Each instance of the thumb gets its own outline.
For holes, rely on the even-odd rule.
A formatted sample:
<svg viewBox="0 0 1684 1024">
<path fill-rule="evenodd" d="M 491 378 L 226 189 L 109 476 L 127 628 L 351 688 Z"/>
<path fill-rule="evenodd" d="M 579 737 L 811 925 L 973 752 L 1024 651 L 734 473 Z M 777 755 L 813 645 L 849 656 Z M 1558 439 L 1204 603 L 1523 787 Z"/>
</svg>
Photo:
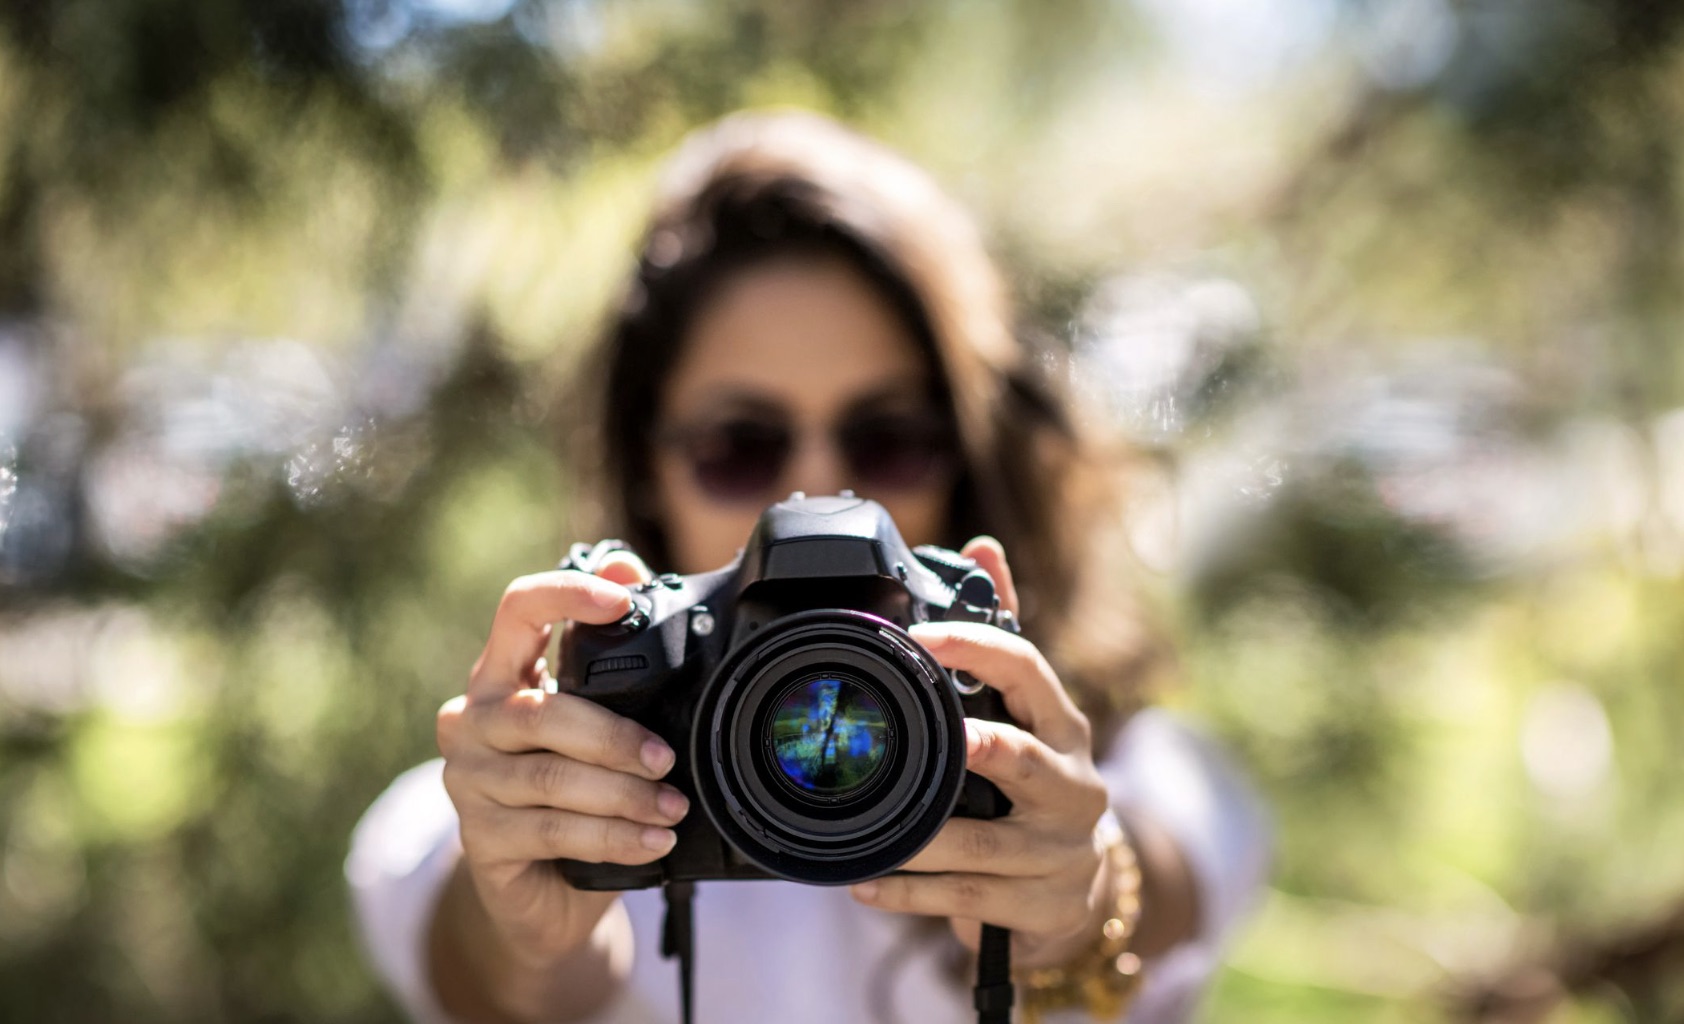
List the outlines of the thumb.
<svg viewBox="0 0 1684 1024">
<path fill-rule="evenodd" d="M 608 553 L 597 566 L 594 572 L 596 576 L 627 586 L 632 586 L 652 580 L 654 575 L 647 565 L 633 552 L 625 550 L 618 550 Z"/>
</svg>

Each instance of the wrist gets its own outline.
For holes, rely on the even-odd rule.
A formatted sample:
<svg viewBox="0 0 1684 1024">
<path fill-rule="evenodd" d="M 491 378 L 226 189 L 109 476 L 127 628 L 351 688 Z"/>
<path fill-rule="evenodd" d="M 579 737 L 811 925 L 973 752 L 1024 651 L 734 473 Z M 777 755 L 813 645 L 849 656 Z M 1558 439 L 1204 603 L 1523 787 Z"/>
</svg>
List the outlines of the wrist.
<svg viewBox="0 0 1684 1024">
<path fill-rule="evenodd" d="M 1013 965 L 1021 970 L 1061 967 L 1088 950 L 1107 919 L 1115 915 L 1118 882 L 1117 873 L 1108 849 L 1111 832 L 1104 819 L 1095 826 L 1092 836 L 1094 867 L 1087 897 L 1087 912 L 1081 923 L 1067 932 L 1056 934 L 1039 934 L 1015 933 Z"/>
<path fill-rule="evenodd" d="M 584 901 L 602 904 L 589 912 L 590 931 L 555 950 L 538 941 L 525 941 L 508 933 L 487 908 L 466 862 L 459 862 L 440 896 L 430 937 L 429 956 L 434 987 L 440 1005 L 455 1019 L 513 1024 L 541 1020 L 570 1020 L 592 1013 L 616 991 L 619 983 L 629 972 L 632 948 L 631 926 L 615 893 L 569 893 Z"/>
<path fill-rule="evenodd" d="M 500 1024 L 518 1024 L 520 1018 L 496 998 L 507 991 L 501 975 L 504 958 L 498 948 L 502 941 L 477 895 L 465 862 L 459 860 L 440 894 L 429 935 L 429 970 L 439 1005 L 454 1019 L 491 1021 Z"/>
<path fill-rule="evenodd" d="M 1141 921 L 1143 878 L 1135 848 L 1112 812 L 1108 811 L 1095 828 L 1095 841 L 1103 850 L 1095 885 L 1098 896 L 1087 928 L 1070 943 L 1061 945 L 1065 954 L 1051 966 L 1029 966 L 1016 972 L 1023 996 L 1026 1022 L 1034 1023 L 1043 1012 L 1072 1008 L 1083 1009 L 1096 1018 L 1110 1019 L 1124 1012 L 1137 993 L 1142 979 L 1142 963 L 1132 946 Z"/>
</svg>

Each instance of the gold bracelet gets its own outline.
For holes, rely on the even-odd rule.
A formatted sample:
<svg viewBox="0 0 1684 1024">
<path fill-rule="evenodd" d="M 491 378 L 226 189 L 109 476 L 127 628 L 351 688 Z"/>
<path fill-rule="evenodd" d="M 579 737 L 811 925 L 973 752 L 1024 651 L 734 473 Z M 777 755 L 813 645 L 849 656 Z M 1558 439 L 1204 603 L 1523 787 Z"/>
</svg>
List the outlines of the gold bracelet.
<svg viewBox="0 0 1684 1024">
<path fill-rule="evenodd" d="M 1083 1009 L 1096 1020 L 1113 1020 L 1122 1014 L 1137 995 L 1143 980 L 1141 959 L 1129 949 L 1141 915 L 1142 876 L 1136 854 L 1114 813 L 1108 810 L 1097 825 L 1117 892 L 1111 916 L 1105 921 L 1095 942 L 1062 966 L 1019 971 L 1018 981 L 1022 998 L 1024 1024 L 1038 1024 L 1043 1013 L 1072 1008 Z"/>
</svg>

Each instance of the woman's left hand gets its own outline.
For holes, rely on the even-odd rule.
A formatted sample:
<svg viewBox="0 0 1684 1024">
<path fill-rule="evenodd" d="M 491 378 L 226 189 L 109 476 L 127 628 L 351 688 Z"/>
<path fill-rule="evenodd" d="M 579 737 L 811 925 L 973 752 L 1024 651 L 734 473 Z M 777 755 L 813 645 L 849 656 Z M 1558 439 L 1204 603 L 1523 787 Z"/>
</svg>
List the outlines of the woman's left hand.
<svg viewBox="0 0 1684 1024">
<path fill-rule="evenodd" d="M 1012 929 L 1014 963 L 1031 967 L 1062 963 L 1092 941 L 1109 910 L 1112 884 L 1096 826 L 1108 805 L 1108 793 L 1092 761 L 1090 726 L 1040 652 L 1027 639 L 980 622 L 914 625 L 910 632 L 945 667 L 967 671 L 1002 694 L 1009 713 L 1021 726 L 978 719 L 966 719 L 967 768 L 995 783 L 1013 803 L 1012 812 L 997 820 L 951 818 L 929 845 L 903 867 L 906 872 L 853 886 L 855 899 L 886 910 L 948 917 L 959 940 L 975 951 L 982 921 Z M 1016 595 L 1002 550 L 993 538 L 976 538 L 962 550 L 994 577 L 1003 607 L 1016 611 Z"/>
</svg>

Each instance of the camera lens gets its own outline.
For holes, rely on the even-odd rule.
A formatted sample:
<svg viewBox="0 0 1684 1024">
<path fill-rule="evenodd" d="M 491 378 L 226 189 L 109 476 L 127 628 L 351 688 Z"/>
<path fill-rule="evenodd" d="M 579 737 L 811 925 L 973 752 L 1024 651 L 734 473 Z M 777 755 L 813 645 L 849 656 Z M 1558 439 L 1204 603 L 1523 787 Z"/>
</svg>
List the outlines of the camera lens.
<svg viewBox="0 0 1684 1024">
<path fill-rule="evenodd" d="M 847 798 L 867 786 L 884 766 L 889 730 L 883 706 L 867 686 L 839 674 L 822 674 L 794 682 L 776 701 L 767 730 L 774 763 L 786 780 L 803 792 L 822 798 Z"/>
<path fill-rule="evenodd" d="M 954 809 L 965 774 L 962 711 L 946 671 L 898 625 L 865 611 L 835 608 L 800 611 L 769 621 L 727 657 L 700 690 L 692 727 L 692 768 L 700 804 L 720 833 L 741 855 L 777 877 L 813 884 L 847 884 L 889 872 L 910 858 L 932 838 Z"/>
</svg>

